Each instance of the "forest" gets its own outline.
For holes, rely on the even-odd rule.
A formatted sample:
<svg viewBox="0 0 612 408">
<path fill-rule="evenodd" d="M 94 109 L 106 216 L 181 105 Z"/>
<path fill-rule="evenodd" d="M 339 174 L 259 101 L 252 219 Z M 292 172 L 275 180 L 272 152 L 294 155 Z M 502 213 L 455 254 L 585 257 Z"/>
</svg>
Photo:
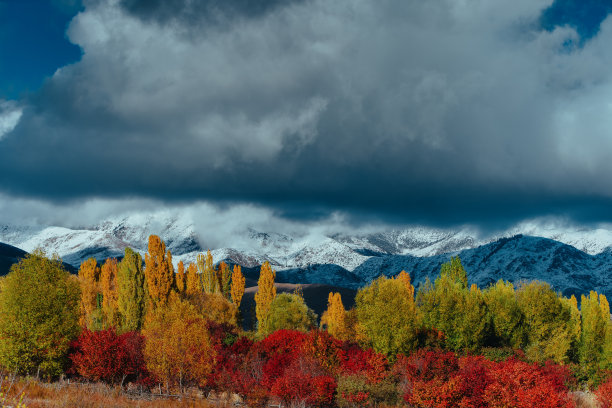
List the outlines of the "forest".
<svg viewBox="0 0 612 408">
<path fill-rule="evenodd" d="M 438 277 L 415 290 L 409 274 L 400 270 L 395 277 L 380 277 L 356 292 L 355 306 L 347 310 L 339 293 L 329 293 L 327 310 L 319 317 L 308 307 L 299 288 L 293 293 L 276 293 L 275 272 L 267 261 L 261 267 L 254 306 L 255 327 L 243 329 L 240 307 L 245 290 L 245 278 L 239 265 L 215 264 L 210 251 L 188 265 L 180 261 L 175 269 L 171 254 L 159 236 L 150 235 L 145 257 L 127 247 L 123 259 L 108 259 L 101 265 L 93 258 L 82 263 L 76 276 L 67 272 L 59 259 L 37 250 L 12 266 L 10 273 L 0 280 L 0 373 L 0 406 L 37 406 L 28 400 L 28 391 L 19 392 L 7 378 L 33 379 L 50 384 L 61 380 L 81 384 L 105 384 L 121 392 L 139 390 L 139 395 L 158 394 L 180 399 L 216 395 L 228 405 L 235 403 L 250 407 L 282 406 L 287 407 L 492 407 L 501 408 L 612 407 L 612 326 L 607 298 L 593 291 L 581 298 L 560 296 L 545 282 L 535 281 L 512 283 L 502 280 L 483 289 L 470 282 L 458 256 L 443 264 Z"/>
</svg>

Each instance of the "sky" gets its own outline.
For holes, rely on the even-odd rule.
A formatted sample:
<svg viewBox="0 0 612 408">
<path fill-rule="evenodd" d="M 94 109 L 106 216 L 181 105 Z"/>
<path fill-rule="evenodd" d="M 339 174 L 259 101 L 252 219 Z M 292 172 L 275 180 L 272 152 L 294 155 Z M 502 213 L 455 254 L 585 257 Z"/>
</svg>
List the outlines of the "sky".
<svg viewBox="0 0 612 408">
<path fill-rule="evenodd" d="M 198 203 L 223 210 L 253 208 L 268 213 L 295 223 L 339 217 L 356 225 L 376 220 L 390 225 L 421 224 L 436 226 L 475 225 L 484 228 L 504 227 L 533 217 L 559 217 L 578 223 L 612 222 L 612 51 L 612 0 L 276 0 L 260 1 L 238 0 L 0 0 L 0 204 L 3 219 L 18 222 L 29 217 L 54 219 L 58 211 L 88 220 L 133 207 L 177 207 Z"/>
</svg>

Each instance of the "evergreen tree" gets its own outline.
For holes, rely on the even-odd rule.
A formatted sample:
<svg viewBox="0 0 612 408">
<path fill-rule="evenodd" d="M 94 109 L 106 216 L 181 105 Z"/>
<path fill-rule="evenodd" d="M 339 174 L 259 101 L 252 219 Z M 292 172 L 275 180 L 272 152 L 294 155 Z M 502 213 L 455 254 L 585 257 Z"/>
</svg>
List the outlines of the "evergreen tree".
<svg viewBox="0 0 612 408">
<path fill-rule="evenodd" d="M 118 308 L 121 318 L 121 327 L 123 331 L 139 331 L 142 327 L 146 304 L 145 281 L 145 277 L 142 266 L 142 256 L 130 248 L 126 248 L 124 256 L 118 267 L 117 280 L 117 300 Z"/>
</svg>

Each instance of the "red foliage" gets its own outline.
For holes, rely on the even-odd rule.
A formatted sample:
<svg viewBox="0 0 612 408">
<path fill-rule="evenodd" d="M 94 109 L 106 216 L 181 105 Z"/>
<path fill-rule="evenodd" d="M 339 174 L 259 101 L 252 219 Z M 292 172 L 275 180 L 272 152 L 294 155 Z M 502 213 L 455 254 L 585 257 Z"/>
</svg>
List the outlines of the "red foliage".
<svg viewBox="0 0 612 408">
<path fill-rule="evenodd" d="M 596 393 L 597 398 L 601 405 L 601 408 L 612 408 L 612 377 L 610 377 L 597 388 Z"/>
<path fill-rule="evenodd" d="M 371 349 L 362 350 L 358 345 L 346 345 L 343 351 L 341 366 L 341 372 L 346 375 L 360 375 L 365 377 L 372 383 L 378 383 L 385 377 L 388 365 L 387 359 L 383 354 L 377 353 Z"/>
<path fill-rule="evenodd" d="M 564 383 L 567 378 L 557 370 L 552 370 L 548 367 L 541 367 L 536 364 L 531 364 L 511 358 L 503 362 L 494 364 L 489 371 L 492 381 L 485 391 L 484 397 L 489 406 L 496 407 L 539 408 L 549 408 L 574 407 L 573 402 Z"/>
<path fill-rule="evenodd" d="M 284 370 L 283 374 L 275 380 L 271 388 L 271 395 L 278 397 L 288 406 L 297 403 L 303 403 L 310 406 L 324 407 L 332 405 L 337 384 L 335 378 L 324 373 L 318 362 L 307 357 L 294 360 L 292 364 Z"/>
<path fill-rule="evenodd" d="M 134 379 L 148 377 L 142 352 L 144 339 L 138 332 L 129 332 L 118 336 L 113 327 L 109 329 L 93 332 L 85 329 L 77 339 L 71 344 L 72 352 L 70 356 L 74 372 L 86 379 L 96 381 L 103 381 L 111 383 L 116 383 L 127 378 Z"/>
</svg>

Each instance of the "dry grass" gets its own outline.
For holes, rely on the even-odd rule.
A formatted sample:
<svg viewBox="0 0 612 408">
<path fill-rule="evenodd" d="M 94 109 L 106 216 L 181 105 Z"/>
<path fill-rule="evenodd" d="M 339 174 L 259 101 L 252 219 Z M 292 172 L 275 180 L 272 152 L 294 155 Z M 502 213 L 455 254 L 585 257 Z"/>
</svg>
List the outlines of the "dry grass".
<svg viewBox="0 0 612 408">
<path fill-rule="evenodd" d="M 580 391 L 577 391 L 572 393 L 576 407 L 577 408 L 600 408 L 600 405 L 597 400 L 593 393 Z"/>
<path fill-rule="evenodd" d="M 110 387 L 102 383 L 90 384 L 83 384 L 63 382 L 47 383 L 33 381 L 19 380 L 14 386 L 10 393 L 11 397 L 18 396 L 22 391 L 25 395 L 23 401 L 28 408 L 130 408 L 134 407 L 141 408 L 206 408 L 230 406 L 229 404 L 212 404 L 200 396 L 186 395 L 179 397 L 162 397 L 147 393 L 139 394 L 127 394 L 118 387 Z"/>
</svg>

